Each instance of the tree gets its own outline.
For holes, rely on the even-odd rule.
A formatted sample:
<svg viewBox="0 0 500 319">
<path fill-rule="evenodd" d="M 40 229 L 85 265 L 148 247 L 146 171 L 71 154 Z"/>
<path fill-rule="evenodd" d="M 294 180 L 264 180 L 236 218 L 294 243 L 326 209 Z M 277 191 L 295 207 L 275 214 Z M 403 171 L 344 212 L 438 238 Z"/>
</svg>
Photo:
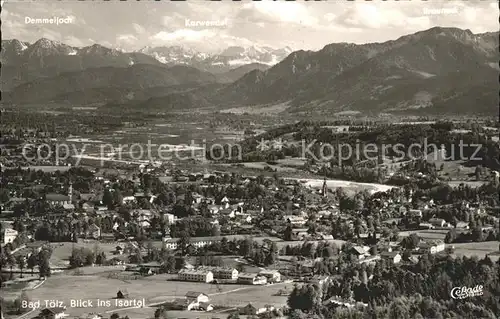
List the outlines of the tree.
<svg viewBox="0 0 500 319">
<path fill-rule="evenodd" d="M 420 241 L 420 239 L 417 234 L 413 233 L 409 236 L 404 238 L 402 242 L 401 243 L 404 248 L 408 249 L 412 249 L 416 248 Z"/>
<path fill-rule="evenodd" d="M 182 231 L 184 232 L 181 232 L 179 239 L 177 243 L 178 250 L 180 250 L 182 255 L 185 255 L 187 251 L 187 247 L 188 247 L 190 243 L 190 239 L 189 235 L 186 231 Z"/>
<path fill-rule="evenodd" d="M 26 259 L 24 255 L 17 255 L 16 260 L 16 262 L 20 270 L 20 277 L 23 278 L 23 270 L 25 269 L 26 265 Z"/>
<path fill-rule="evenodd" d="M 285 230 L 283 236 L 285 241 L 291 241 L 293 240 L 292 236 L 293 232 L 292 227 L 289 225 L 288 225 Z"/>
<path fill-rule="evenodd" d="M 10 271 L 10 277 L 12 280 L 13 276 L 13 268 L 16 264 L 16 261 L 13 254 L 9 252 L 7 252 L 7 258 L 6 263 L 8 267 L 9 265 Z"/>
<path fill-rule="evenodd" d="M 166 307 L 159 307 L 161 308 L 157 308 L 154 314 L 154 318 L 157 319 L 172 319 L 175 318 L 168 315 L 168 311 Z"/>
<path fill-rule="evenodd" d="M 40 278 L 50 277 L 51 273 L 50 265 L 49 260 L 50 256 L 48 252 L 44 251 L 42 251 L 39 255 L 38 261 L 39 271 Z"/>
<path fill-rule="evenodd" d="M 30 300 L 26 292 L 26 291 L 23 290 L 18 298 L 16 298 L 14 302 L 14 306 L 15 310 L 18 315 L 29 311 L 31 310 L 27 307 L 23 307 L 23 303 L 26 304 L 28 304 Z"/>
<path fill-rule="evenodd" d="M 34 272 L 34 269 L 38 263 L 37 256 L 34 251 L 29 255 L 29 256 L 27 260 L 27 266 L 30 270 L 31 268 L 31 274 L 35 273 Z"/>
<path fill-rule="evenodd" d="M 114 204 L 114 200 L 113 196 L 109 190 L 110 189 L 106 189 L 103 194 L 103 196 L 102 200 L 103 204 L 107 206 L 109 210 L 110 209 L 113 209 Z"/>
<path fill-rule="evenodd" d="M 117 313 L 113 313 L 110 317 L 110 319 L 120 319 L 120 317 Z"/>
<path fill-rule="evenodd" d="M 232 313 L 226 318 L 229 319 L 240 319 L 239 313 L 237 311 Z"/>
</svg>

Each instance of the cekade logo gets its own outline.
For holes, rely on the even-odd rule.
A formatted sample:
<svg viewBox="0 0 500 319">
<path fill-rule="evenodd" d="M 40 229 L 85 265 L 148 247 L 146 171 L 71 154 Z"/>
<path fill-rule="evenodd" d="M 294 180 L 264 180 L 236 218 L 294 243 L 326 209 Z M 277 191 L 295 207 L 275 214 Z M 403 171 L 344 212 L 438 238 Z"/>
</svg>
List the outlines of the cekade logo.
<svg viewBox="0 0 500 319">
<path fill-rule="evenodd" d="M 473 288 L 461 287 L 455 287 L 451 290 L 450 294 L 453 299 L 463 299 L 483 295 L 483 287 L 482 285 L 478 285 Z"/>
</svg>

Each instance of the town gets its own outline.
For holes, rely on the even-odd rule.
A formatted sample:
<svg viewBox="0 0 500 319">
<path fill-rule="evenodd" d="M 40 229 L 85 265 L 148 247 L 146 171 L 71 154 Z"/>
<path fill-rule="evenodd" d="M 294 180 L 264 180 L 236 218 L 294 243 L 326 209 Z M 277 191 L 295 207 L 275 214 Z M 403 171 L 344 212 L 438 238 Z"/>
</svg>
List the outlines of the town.
<svg viewBox="0 0 500 319">
<path fill-rule="evenodd" d="M 308 1 L 98 1 L 2 1 L 0 140 L 0 319 L 405 319 L 500 318 L 500 125 L 498 117 L 499 42 L 497 1 Z"/>
<path fill-rule="evenodd" d="M 498 172 L 493 172 L 482 187 L 476 188 L 463 184 L 456 188 L 444 185 L 427 189 L 411 183 L 382 192 L 363 190 L 348 193 L 343 187 L 329 188 L 326 177 L 316 188 L 304 180 L 261 175 L 242 175 L 220 171 L 178 169 L 172 163 L 131 165 L 123 168 L 72 167 L 70 159 L 65 166 L 44 166 L 24 168 L 4 168 L 2 180 L 2 285 L 8 290 L 20 285 L 39 286 L 35 291 L 24 290 L 20 296 L 3 300 L 4 314 L 38 313 L 40 317 L 70 315 L 79 318 L 104 318 L 108 312 L 112 319 L 148 309 L 159 319 L 168 312 L 183 314 L 187 312 L 212 314 L 208 318 L 242 315 L 278 317 L 289 312 L 293 294 L 301 294 L 304 287 L 328 287 L 330 297 L 326 302 L 333 308 L 368 307 L 367 299 L 349 282 L 349 291 L 342 285 L 344 274 L 355 269 L 361 285 L 369 285 L 378 267 L 422 267 L 440 256 L 476 256 L 491 263 L 499 257 L 498 178 Z M 68 306 L 76 296 L 66 294 L 70 284 L 85 285 L 85 293 L 80 296 L 96 300 L 94 307 L 22 307 L 48 295 Z M 58 282 L 59 288 L 48 288 L 51 282 Z M 115 302 L 104 303 L 106 295 Z M 244 292 L 253 297 L 237 297 Z"/>
</svg>

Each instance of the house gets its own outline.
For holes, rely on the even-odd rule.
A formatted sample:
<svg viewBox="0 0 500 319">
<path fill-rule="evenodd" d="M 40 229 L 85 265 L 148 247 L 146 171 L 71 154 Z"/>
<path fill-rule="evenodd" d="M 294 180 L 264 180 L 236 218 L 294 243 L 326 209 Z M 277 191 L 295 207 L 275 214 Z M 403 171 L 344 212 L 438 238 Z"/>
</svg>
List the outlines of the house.
<svg viewBox="0 0 500 319">
<path fill-rule="evenodd" d="M 247 306 L 239 308 L 238 311 L 239 314 L 242 315 L 256 315 L 257 311 L 257 308 L 250 304 L 247 305 Z"/>
<path fill-rule="evenodd" d="M 389 260 L 391 263 L 396 264 L 400 263 L 402 258 L 402 256 L 397 252 L 389 252 L 388 251 L 380 253 L 381 258 L 385 260 Z"/>
<path fill-rule="evenodd" d="M 126 203 L 124 204 L 136 201 L 136 197 L 132 196 L 124 196 L 122 201 L 124 202 L 122 203 Z"/>
<path fill-rule="evenodd" d="M 222 237 L 213 236 L 215 237 L 195 237 L 191 238 L 190 243 L 192 245 L 197 248 L 205 247 L 205 246 L 220 242 L 222 239 Z M 164 240 L 164 242 L 165 248 L 173 250 L 177 249 L 177 246 L 178 238 L 169 238 Z"/>
<path fill-rule="evenodd" d="M 187 300 L 192 301 L 194 301 L 198 303 L 204 302 L 208 303 L 209 302 L 209 298 L 206 294 L 198 292 L 193 291 L 189 291 L 185 296 Z"/>
<path fill-rule="evenodd" d="M 94 205 L 90 203 L 86 202 L 84 202 L 81 207 L 82 207 L 82 208 L 85 212 L 89 213 L 94 211 Z"/>
<path fill-rule="evenodd" d="M 197 269 L 204 269 L 212 271 L 213 274 L 215 279 L 227 279 L 236 280 L 238 277 L 238 270 L 237 270 L 233 268 L 217 267 L 201 267 Z"/>
<path fill-rule="evenodd" d="M 171 304 L 170 308 L 173 310 L 187 310 L 189 311 L 197 308 L 199 304 L 197 302 L 188 300 L 189 299 L 177 298 Z"/>
<path fill-rule="evenodd" d="M 213 281 L 214 277 L 213 273 L 211 271 L 207 270 L 199 270 L 183 269 L 179 271 L 178 275 L 178 279 L 184 281 L 203 282 L 208 283 Z"/>
<path fill-rule="evenodd" d="M 399 214 L 403 216 L 406 215 L 406 214 L 408 211 L 406 207 L 404 206 L 400 206 L 398 210 Z"/>
<path fill-rule="evenodd" d="M 263 285 L 267 283 L 267 278 L 263 276 L 259 276 L 258 274 L 254 273 L 240 273 L 238 276 L 237 282 L 242 284 L 259 285 Z"/>
<path fill-rule="evenodd" d="M 322 275 L 316 275 L 312 277 L 308 282 L 312 284 L 317 284 L 315 285 L 321 286 L 328 282 L 330 280 L 330 276 Z"/>
<path fill-rule="evenodd" d="M 208 312 L 212 311 L 214 308 L 213 304 L 206 302 L 200 302 L 199 305 L 199 309 Z"/>
<path fill-rule="evenodd" d="M 70 211 L 75 210 L 75 208 L 74 204 L 70 203 L 68 204 L 66 203 L 62 205 L 65 210 L 69 210 Z"/>
<path fill-rule="evenodd" d="M 267 278 L 267 282 L 273 283 L 276 282 L 280 282 L 281 280 L 281 274 L 276 270 L 263 270 L 258 274 L 261 276 L 263 276 Z"/>
<path fill-rule="evenodd" d="M 354 246 L 353 248 L 352 246 L 351 253 L 354 255 L 359 259 L 363 259 L 365 258 L 367 254 L 364 248 L 360 246 Z"/>
<path fill-rule="evenodd" d="M 122 289 L 117 292 L 117 297 L 115 298 L 120 299 L 128 298 L 129 294 L 127 290 L 126 289 Z"/>
<path fill-rule="evenodd" d="M 265 307 L 260 307 L 262 308 L 257 309 L 256 314 L 261 314 L 274 311 L 275 309 L 275 307 L 270 305 L 266 305 Z"/>
<path fill-rule="evenodd" d="M 463 222 L 457 222 L 456 227 L 457 228 L 465 229 L 469 229 L 469 223 Z"/>
<path fill-rule="evenodd" d="M 433 240 L 435 241 L 431 241 L 431 245 L 436 248 L 435 249 L 436 253 L 437 253 L 441 252 L 445 250 L 445 245 L 444 241 L 440 240 Z"/>
<path fill-rule="evenodd" d="M 435 254 L 441 252 L 445 250 L 445 246 L 444 242 L 440 240 L 435 240 L 437 241 L 430 241 L 428 242 L 422 241 L 418 244 L 417 249 L 418 253 L 426 253 Z"/>
<path fill-rule="evenodd" d="M 48 193 L 50 194 L 46 194 L 45 198 L 48 203 L 52 205 L 58 205 L 71 204 L 71 200 L 70 196 L 54 193 Z"/>
<path fill-rule="evenodd" d="M 409 211 L 407 212 L 410 217 L 417 218 L 422 218 L 423 214 L 421 210 L 417 209 L 409 209 L 411 210 L 407 210 Z"/>
<path fill-rule="evenodd" d="M 444 219 L 438 218 L 431 218 L 429 221 L 430 224 L 435 227 L 441 227 L 441 228 L 445 227 L 449 227 L 449 225 Z"/>
<path fill-rule="evenodd" d="M 306 220 L 305 218 L 301 216 L 289 215 L 284 215 L 283 218 L 285 221 L 293 225 L 293 226 L 300 227 L 304 226 L 306 222 Z"/>
<path fill-rule="evenodd" d="M 16 239 L 18 235 L 18 231 L 15 230 L 10 228 L 6 228 L 3 232 L 3 243 L 4 245 L 10 243 L 11 243 Z"/>
<path fill-rule="evenodd" d="M 308 232 L 308 228 L 295 228 L 297 229 L 292 229 L 292 238 L 294 238 L 298 240 L 302 240 L 310 236 Z"/>
<path fill-rule="evenodd" d="M 114 251 L 113 252 L 114 255 L 122 255 L 124 251 L 124 249 L 120 246 L 116 246 Z"/>
<path fill-rule="evenodd" d="M 38 317 L 42 319 L 58 319 L 63 318 L 68 316 L 69 315 L 65 313 L 66 309 L 63 307 L 58 307 L 54 308 L 46 308 L 40 311 Z"/>
<path fill-rule="evenodd" d="M 174 224 L 176 220 L 176 216 L 170 213 L 165 213 L 163 216 L 166 222 L 168 222 L 168 225 L 170 225 Z"/>
<path fill-rule="evenodd" d="M 90 224 L 88 230 L 89 236 L 95 239 L 96 239 L 100 238 L 101 234 L 101 232 L 100 227 L 94 224 Z"/>
<path fill-rule="evenodd" d="M 125 258 L 122 259 L 117 257 L 114 257 L 109 260 L 109 264 L 112 265 L 116 266 L 119 265 L 123 265 L 125 264 L 125 260 L 124 260 Z M 123 257 L 125 257 L 124 255 Z"/>
</svg>

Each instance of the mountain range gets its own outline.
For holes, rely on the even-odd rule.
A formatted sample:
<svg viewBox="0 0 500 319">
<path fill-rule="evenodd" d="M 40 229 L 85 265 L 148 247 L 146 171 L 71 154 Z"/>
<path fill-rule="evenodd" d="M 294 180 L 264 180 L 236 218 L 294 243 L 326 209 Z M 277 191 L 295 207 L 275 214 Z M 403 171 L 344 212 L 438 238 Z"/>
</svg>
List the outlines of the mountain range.
<svg viewBox="0 0 500 319">
<path fill-rule="evenodd" d="M 162 109 L 207 107 L 226 108 L 251 107 L 256 109 L 276 105 L 286 105 L 286 112 L 331 114 L 341 112 L 367 113 L 400 112 L 494 114 L 498 114 L 499 32 L 474 34 L 469 30 L 436 27 L 385 42 L 361 44 L 343 43 L 329 44 L 319 51 L 290 51 L 288 47 L 280 50 L 255 47 L 245 48 L 231 47 L 216 55 L 209 55 L 177 47 L 145 48 L 137 52 L 123 52 L 96 45 L 80 49 L 43 39 L 31 44 L 15 40 L 2 41 L 2 89 L 9 91 L 4 100 L 13 103 L 31 103 L 51 101 L 84 104 L 100 102 L 129 103 L 135 107 Z"/>
<path fill-rule="evenodd" d="M 210 54 L 202 53 L 189 49 L 178 46 L 173 46 L 169 47 L 146 47 L 138 51 L 153 57 L 163 64 L 172 65 L 177 64 L 193 66 L 201 70 L 210 72 L 215 74 L 226 72 L 232 69 L 243 66 L 253 64 L 261 66 L 272 66 L 278 63 L 289 55 L 293 51 L 288 47 L 277 49 L 266 47 L 252 46 L 247 48 L 235 46 L 229 47 L 217 54 Z"/>
<path fill-rule="evenodd" d="M 157 66 L 167 66 L 182 65 L 194 67 L 200 70 L 220 75 L 220 82 L 225 83 L 232 82 L 249 71 L 252 66 L 262 71 L 284 58 L 292 51 L 288 48 L 277 50 L 266 47 L 261 48 L 255 46 L 247 48 L 231 47 L 218 54 L 207 54 L 176 46 L 168 47 L 144 48 L 136 52 L 125 52 L 115 49 L 108 48 L 98 44 L 81 48 L 74 47 L 55 41 L 42 38 L 32 44 L 15 39 L 11 40 L 2 40 L 2 46 L 0 58 L 2 62 L 2 90 L 8 91 L 21 84 L 44 78 L 56 77 L 63 73 L 81 71 L 89 68 L 110 67 L 124 68 L 136 64 L 147 64 Z"/>
</svg>

